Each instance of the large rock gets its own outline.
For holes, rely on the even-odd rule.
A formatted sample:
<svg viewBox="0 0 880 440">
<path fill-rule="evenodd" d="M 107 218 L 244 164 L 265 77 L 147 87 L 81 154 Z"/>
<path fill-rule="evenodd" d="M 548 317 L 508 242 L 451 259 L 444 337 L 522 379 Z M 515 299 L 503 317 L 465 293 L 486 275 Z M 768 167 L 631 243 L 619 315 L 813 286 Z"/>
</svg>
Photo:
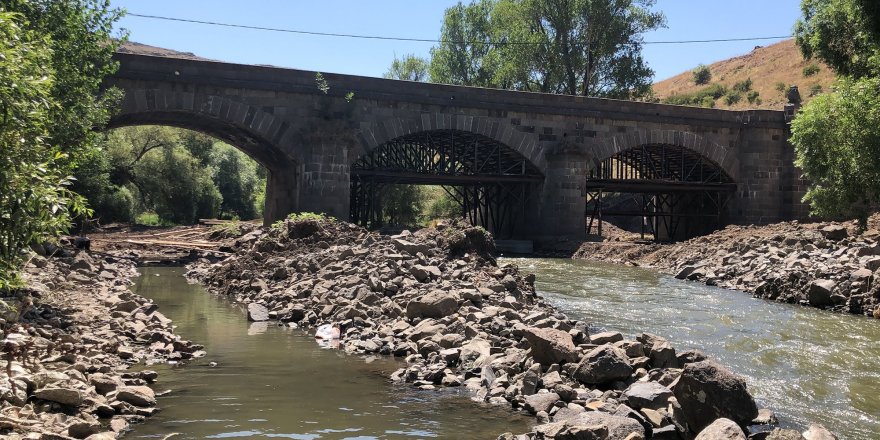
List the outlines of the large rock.
<svg viewBox="0 0 880 440">
<path fill-rule="evenodd" d="M 804 440 L 804 437 L 796 430 L 776 428 L 769 433 L 765 440 Z"/>
<path fill-rule="evenodd" d="M 33 396 L 39 399 L 60 403 L 59 404 L 68 406 L 77 407 L 83 403 L 83 395 L 79 390 L 70 388 L 56 387 L 46 387 L 35 392 Z"/>
<path fill-rule="evenodd" d="M 247 306 L 247 319 L 254 322 L 267 321 L 269 320 L 269 313 L 268 309 L 264 306 L 260 304 L 256 303 L 249 303 Z"/>
<path fill-rule="evenodd" d="M 823 426 L 819 424 L 811 424 L 807 430 L 803 432 L 803 437 L 807 440 L 838 440 L 836 436 L 829 431 Z"/>
<path fill-rule="evenodd" d="M 155 406 L 157 402 L 153 390 L 145 386 L 123 386 L 118 389 L 116 399 L 140 407 L 151 406 Z"/>
<path fill-rule="evenodd" d="M 731 372 L 717 362 L 709 360 L 699 362 L 687 364 L 684 368 L 678 381 L 673 387 L 673 393 L 681 407 L 684 419 L 693 433 L 698 433 L 718 418 L 727 418 L 738 424 L 746 425 L 758 415 L 758 409 L 754 400 L 748 391 L 744 379 Z"/>
<path fill-rule="evenodd" d="M 405 252 L 415 256 L 418 252 L 427 253 L 429 248 L 427 245 L 423 244 L 414 243 L 403 239 L 398 238 L 392 240 L 392 243 L 397 250 Z"/>
<path fill-rule="evenodd" d="M 695 440 L 747 440 L 746 436 L 740 427 L 734 421 L 724 418 L 719 418 L 705 428 L 696 436 Z"/>
<path fill-rule="evenodd" d="M 832 304 L 832 299 L 833 291 L 836 285 L 835 281 L 822 279 L 812 281 L 808 287 L 807 298 L 810 304 L 814 306 L 823 306 Z"/>
<path fill-rule="evenodd" d="M 530 345 L 533 358 L 541 364 L 548 365 L 565 362 L 574 362 L 578 360 L 579 354 L 573 342 L 571 335 L 567 332 L 551 328 L 536 328 L 532 327 L 524 330 L 524 334 Z"/>
<path fill-rule="evenodd" d="M 553 406 L 561 397 L 555 393 L 538 393 L 531 395 L 525 397 L 525 409 L 529 411 L 533 414 L 535 414 L 542 411 L 549 412 Z"/>
<path fill-rule="evenodd" d="M 645 430 L 639 422 L 631 418 L 619 416 L 597 411 L 589 411 L 578 415 L 565 423 L 571 426 L 587 426 L 606 425 L 608 432 L 606 439 L 611 440 L 626 440 L 631 434 L 635 433 L 643 439 L 646 435 Z M 576 437 L 567 437 L 570 438 L 578 438 Z"/>
<path fill-rule="evenodd" d="M 406 313 L 408 318 L 441 318 L 449 315 L 458 310 L 458 297 L 454 292 L 438 290 L 434 290 L 426 294 L 409 302 L 406 307 Z"/>
<path fill-rule="evenodd" d="M 842 240 L 848 236 L 848 232 L 846 228 L 842 226 L 836 225 L 830 225 L 824 227 L 819 230 L 820 234 L 827 239 L 835 241 Z"/>
<path fill-rule="evenodd" d="M 581 382 L 587 384 L 601 384 L 613 381 L 626 379 L 633 373 L 633 369 L 624 351 L 610 345 L 603 345 L 592 350 L 583 357 L 575 370 L 574 377 Z"/>
<path fill-rule="evenodd" d="M 631 385 L 625 390 L 624 394 L 630 406 L 636 409 L 645 408 L 653 409 L 666 408 L 669 399 L 673 394 L 670 389 L 656 382 L 636 382 Z"/>
</svg>

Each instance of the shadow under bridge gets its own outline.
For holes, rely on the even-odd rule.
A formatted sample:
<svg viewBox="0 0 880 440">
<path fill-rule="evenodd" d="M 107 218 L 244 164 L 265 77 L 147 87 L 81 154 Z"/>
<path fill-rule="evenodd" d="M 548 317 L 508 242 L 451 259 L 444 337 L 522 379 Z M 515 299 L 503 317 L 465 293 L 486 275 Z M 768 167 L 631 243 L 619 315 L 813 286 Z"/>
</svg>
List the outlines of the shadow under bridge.
<svg viewBox="0 0 880 440">
<path fill-rule="evenodd" d="M 534 189 L 545 179 L 542 173 L 519 152 L 490 137 L 462 130 L 434 130 L 420 132 L 396 138 L 379 146 L 351 166 L 351 198 L 350 205 L 351 221 L 372 229 L 387 225 L 383 207 L 388 190 L 395 185 L 439 185 L 460 209 L 461 216 L 466 217 L 472 224 L 482 226 L 500 238 L 516 237 L 525 229 L 528 201 L 538 192 Z"/>
</svg>

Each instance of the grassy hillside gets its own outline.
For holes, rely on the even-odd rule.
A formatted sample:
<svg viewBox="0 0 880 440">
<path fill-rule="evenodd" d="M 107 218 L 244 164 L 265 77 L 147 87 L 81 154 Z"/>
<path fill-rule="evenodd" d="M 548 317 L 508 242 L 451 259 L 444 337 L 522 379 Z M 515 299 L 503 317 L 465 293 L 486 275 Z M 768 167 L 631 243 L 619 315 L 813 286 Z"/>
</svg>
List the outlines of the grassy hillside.
<svg viewBox="0 0 880 440">
<path fill-rule="evenodd" d="M 786 101 L 785 94 L 789 85 L 798 85 L 802 99 L 806 102 L 817 93 L 830 90 L 834 82 L 834 73 L 824 64 L 816 60 L 805 61 L 793 40 L 787 40 L 765 47 L 756 47 L 751 53 L 710 64 L 711 79 L 708 84 L 696 85 L 692 71 L 688 71 L 654 84 L 654 93 L 661 102 L 686 105 L 712 106 L 727 109 L 746 109 L 753 108 L 781 110 Z M 737 98 L 732 95 L 739 95 L 739 102 L 734 102 Z M 748 101 L 751 94 L 752 102 Z"/>
</svg>

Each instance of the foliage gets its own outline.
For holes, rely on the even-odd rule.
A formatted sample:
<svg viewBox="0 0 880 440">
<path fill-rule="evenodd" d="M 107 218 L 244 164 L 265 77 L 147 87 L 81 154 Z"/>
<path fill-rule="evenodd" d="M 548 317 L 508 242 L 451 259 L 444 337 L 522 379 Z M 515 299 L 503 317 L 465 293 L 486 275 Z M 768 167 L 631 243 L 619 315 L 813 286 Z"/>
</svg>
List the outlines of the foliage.
<svg viewBox="0 0 880 440">
<path fill-rule="evenodd" d="M 315 76 L 317 88 L 324 94 L 328 94 L 329 90 L 329 84 L 321 72 L 317 72 Z"/>
<path fill-rule="evenodd" d="M 716 83 L 691 93 L 674 95 L 664 98 L 663 103 L 677 105 L 687 105 L 707 107 L 713 107 L 716 100 L 728 93 L 727 88 L 720 84 Z"/>
<path fill-rule="evenodd" d="M 725 103 L 729 106 L 736 104 L 741 101 L 742 96 L 741 93 L 733 90 L 730 90 L 725 96 Z"/>
<path fill-rule="evenodd" d="M 442 186 L 428 186 L 423 189 L 425 200 L 423 206 L 422 219 L 424 224 L 436 219 L 457 218 L 461 216 L 461 207 L 447 192 Z"/>
<path fill-rule="evenodd" d="M 747 99 L 750 104 L 754 104 L 759 105 L 761 104 L 760 94 L 758 91 L 754 90 L 750 91 L 747 95 Z"/>
<path fill-rule="evenodd" d="M 649 96 L 653 74 L 641 56 L 642 33 L 665 26 L 665 18 L 662 13 L 649 11 L 655 0 L 478 0 L 466 6 L 460 3 L 446 10 L 441 35 L 441 43 L 431 50 L 430 76 L 434 82 L 611 98 L 632 98 Z"/>
<path fill-rule="evenodd" d="M 409 184 L 398 184 L 384 187 L 379 196 L 382 209 L 382 217 L 385 224 L 399 226 L 412 226 L 418 224 L 424 204 L 423 187 L 419 185 Z"/>
<path fill-rule="evenodd" d="M 862 227 L 866 226 L 868 214 L 880 201 L 880 106 L 880 78 L 851 79 L 842 77 L 838 82 L 835 92 L 818 96 L 805 106 L 792 124 L 792 141 L 797 154 L 796 164 L 812 183 L 804 199 L 810 203 L 813 214 L 827 217 L 854 216 L 858 218 Z"/>
<path fill-rule="evenodd" d="M 823 90 L 823 88 L 821 84 L 815 84 L 810 87 L 809 97 L 810 96 L 812 97 L 821 94 Z"/>
<path fill-rule="evenodd" d="M 751 90 L 752 84 L 753 84 L 751 78 L 747 78 L 746 80 L 740 81 L 735 83 L 732 87 L 734 91 L 745 93 Z"/>
<path fill-rule="evenodd" d="M 384 78 L 420 82 L 430 82 L 429 67 L 429 62 L 425 59 L 412 54 L 408 54 L 401 59 L 395 57 L 390 67 L 383 76 Z"/>
<path fill-rule="evenodd" d="M 261 189 L 265 187 L 265 180 L 260 178 L 258 174 L 259 165 L 237 149 L 229 145 L 217 143 L 213 145 L 209 162 L 210 166 L 213 170 L 213 181 L 222 197 L 219 214 L 220 218 L 231 218 L 236 217 L 250 220 L 259 217 L 261 205 L 257 205 L 257 199 Z"/>
<path fill-rule="evenodd" d="M 238 219 L 234 219 L 227 222 L 225 222 L 212 226 L 212 233 L 216 233 L 221 236 L 226 237 L 237 237 L 242 235 L 242 230 L 240 221 Z"/>
<path fill-rule="evenodd" d="M 304 212 L 296 212 L 288 215 L 286 218 L 287 221 L 294 222 L 306 220 L 325 221 L 336 221 L 335 218 L 324 213 Z"/>
<path fill-rule="evenodd" d="M 696 85 L 704 85 L 710 82 L 712 77 L 711 72 L 709 67 L 703 64 L 701 64 L 692 71 L 693 76 L 693 80 Z"/>
<path fill-rule="evenodd" d="M 802 0 L 801 8 L 802 16 L 795 26 L 795 39 L 804 56 L 809 59 L 815 57 L 823 61 L 839 74 L 858 78 L 880 73 L 880 12 L 875 0 Z"/>
<path fill-rule="evenodd" d="M 162 224 L 158 214 L 154 212 L 144 212 L 137 215 L 134 221 L 136 224 L 148 226 L 158 226 Z"/>
<path fill-rule="evenodd" d="M 774 88 L 777 91 L 783 94 L 783 95 L 787 92 L 787 87 L 785 83 L 781 81 L 775 83 Z"/>
<path fill-rule="evenodd" d="M 817 64 L 813 63 L 810 64 L 804 67 L 802 72 L 804 77 L 810 77 L 815 75 L 819 73 L 821 69 L 820 68 Z"/>
</svg>

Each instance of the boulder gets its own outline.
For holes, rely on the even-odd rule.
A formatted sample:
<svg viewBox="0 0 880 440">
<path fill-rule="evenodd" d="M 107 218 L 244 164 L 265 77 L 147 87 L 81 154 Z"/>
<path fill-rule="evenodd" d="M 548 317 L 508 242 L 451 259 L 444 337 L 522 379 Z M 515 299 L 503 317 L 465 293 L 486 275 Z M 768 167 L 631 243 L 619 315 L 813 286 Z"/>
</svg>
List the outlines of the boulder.
<svg viewBox="0 0 880 440">
<path fill-rule="evenodd" d="M 740 427 L 734 421 L 724 418 L 719 418 L 705 428 L 696 436 L 695 440 L 747 440 L 746 436 Z"/>
<path fill-rule="evenodd" d="M 116 399 L 140 407 L 151 406 L 155 406 L 157 402 L 153 390 L 145 386 L 123 386 L 118 389 Z"/>
<path fill-rule="evenodd" d="M 614 343 L 623 340 L 623 335 L 619 332 L 609 331 L 607 332 L 603 332 L 590 335 L 590 343 L 598 345 L 603 345 L 609 343 Z"/>
<path fill-rule="evenodd" d="M 804 440 L 804 437 L 796 430 L 776 428 L 768 434 L 765 440 Z"/>
<path fill-rule="evenodd" d="M 832 304 L 832 296 L 834 288 L 836 285 L 835 281 L 824 279 L 819 279 L 810 283 L 807 293 L 807 298 L 810 304 L 814 306 L 823 306 Z"/>
<path fill-rule="evenodd" d="M 821 424 L 811 424 L 807 430 L 803 432 L 803 437 L 807 440 L 837 440 L 837 437 L 829 431 Z"/>
<path fill-rule="evenodd" d="M 675 350 L 669 342 L 665 340 L 657 340 L 650 349 L 650 353 L 651 365 L 655 368 L 678 368 L 679 365 Z"/>
<path fill-rule="evenodd" d="M 400 251 L 406 252 L 414 256 L 419 252 L 423 253 L 427 253 L 428 249 L 429 249 L 427 245 L 414 243 L 403 239 L 398 238 L 392 240 L 392 243 L 397 250 Z"/>
<path fill-rule="evenodd" d="M 555 393 L 537 393 L 525 397 L 525 409 L 529 411 L 533 414 L 535 414 L 542 411 L 549 412 L 555 403 L 560 400 L 560 396 Z"/>
<path fill-rule="evenodd" d="M 425 282 L 430 281 L 431 277 L 438 278 L 442 275 L 438 267 L 432 266 L 415 265 L 410 269 L 410 273 L 420 282 Z"/>
<path fill-rule="evenodd" d="M 651 409 L 666 408 L 669 399 L 673 394 L 670 389 L 656 382 L 636 382 L 631 385 L 623 392 L 629 405 L 636 409 L 647 408 Z"/>
<path fill-rule="evenodd" d="M 256 303 L 249 303 L 247 306 L 247 319 L 254 322 L 267 321 L 269 320 L 269 310 L 263 305 Z"/>
<path fill-rule="evenodd" d="M 585 384 L 601 384 L 617 380 L 627 379 L 633 373 L 633 369 L 624 351 L 610 345 L 603 345 L 592 350 L 583 357 L 577 367 L 574 374 L 574 378 Z"/>
<path fill-rule="evenodd" d="M 407 317 L 411 319 L 418 318 L 441 318 L 449 315 L 458 310 L 458 297 L 454 292 L 439 290 L 434 290 L 409 302 L 406 307 L 406 311 Z"/>
<path fill-rule="evenodd" d="M 738 424 L 746 425 L 758 415 L 758 409 L 754 400 L 748 391 L 744 379 L 712 360 L 698 362 L 687 364 L 684 368 L 676 384 L 672 387 L 674 395 L 681 407 L 683 417 L 689 428 L 693 433 L 697 433 L 717 419 L 722 418 L 727 418 Z"/>
<path fill-rule="evenodd" d="M 645 438 L 646 434 L 644 429 L 640 423 L 632 418 L 619 416 L 597 411 L 589 411 L 578 415 L 569 421 L 563 422 L 571 426 L 590 426 L 603 425 L 607 427 L 608 433 L 606 438 L 609 440 L 625 440 L 634 433 L 641 438 Z M 567 437 L 574 439 L 579 437 Z"/>
<path fill-rule="evenodd" d="M 541 364 L 545 365 L 549 365 L 566 362 L 574 362 L 578 360 L 579 356 L 578 350 L 573 343 L 571 335 L 567 332 L 551 328 L 539 328 L 532 327 L 524 329 L 524 334 L 531 348 L 531 353 L 534 359 Z"/>
<path fill-rule="evenodd" d="M 46 387 L 35 392 L 34 397 L 44 400 L 55 402 L 66 406 L 79 407 L 83 402 L 83 395 L 79 390 L 70 388 L 56 387 Z"/>
<path fill-rule="evenodd" d="M 559 440 L 604 440 L 608 438 L 608 430 L 605 425 L 597 424 L 589 425 L 575 422 L 571 420 L 566 421 L 551 423 L 536 426 L 533 431 L 539 436 L 536 438 Z"/>
<path fill-rule="evenodd" d="M 836 241 L 842 240 L 848 236 L 848 232 L 846 228 L 842 226 L 836 225 L 830 225 L 819 229 L 819 233 L 825 238 L 829 240 Z"/>
</svg>

